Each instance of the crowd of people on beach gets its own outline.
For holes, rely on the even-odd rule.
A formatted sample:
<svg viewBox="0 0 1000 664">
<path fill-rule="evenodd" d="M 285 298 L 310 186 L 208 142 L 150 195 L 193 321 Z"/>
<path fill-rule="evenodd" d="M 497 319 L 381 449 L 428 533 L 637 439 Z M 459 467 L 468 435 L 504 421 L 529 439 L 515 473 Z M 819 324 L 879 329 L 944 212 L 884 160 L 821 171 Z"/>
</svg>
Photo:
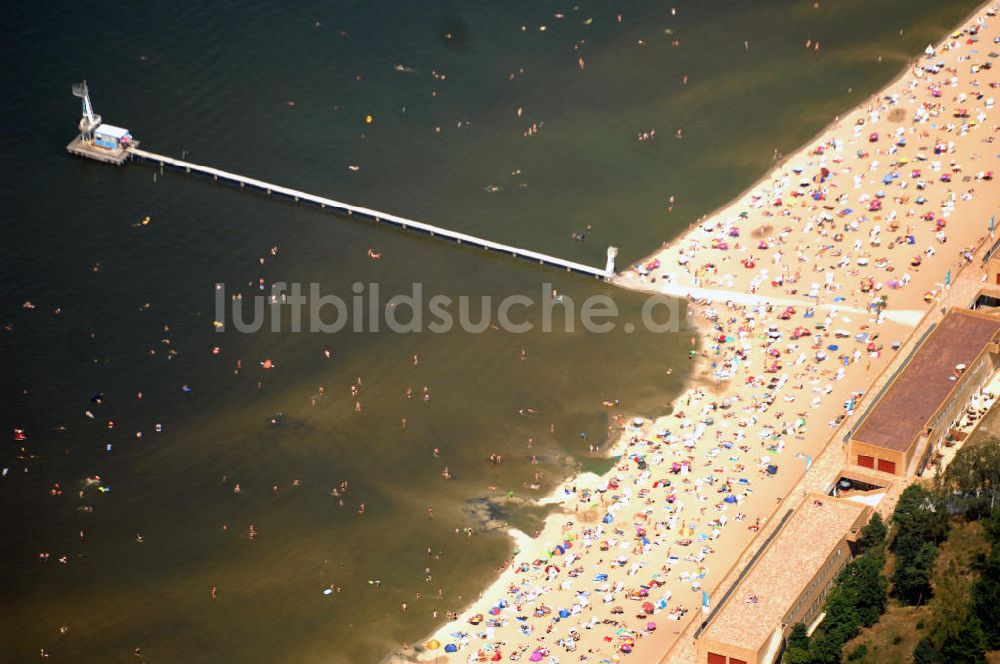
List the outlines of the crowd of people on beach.
<svg viewBox="0 0 1000 664">
<path fill-rule="evenodd" d="M 616 661 L 651 641 L 666 649 L 686 627 L 692 610 L 709 607 L 709 593 L 819 455 L 835 427 L 853 414 L 873 378 L 990 232 L 986 219 L 969 216 L 984 189 L 998 201 L 991 168 L 997 165 L 994 95 L 1000 87 L 989 52 L 999 40 L 993 10 L 985 10 L 936 48 L 931 46 L 903 77 L 777 168 L 737 204 L 699 222 L 675 242 L 619 279 L 620 285 L 688 297 L 692 319 L 705 333 L 702 347 L 692 349 L 696 379 L 667 417 L 622 421 L 623 435 L 611 452 L 618 460 L 607 476 L 584 474 L 566 481 L 550 499 L 562 506 L 537 539 L 523 537 L 498 579 L 471 607 L 416 648 L 415 655 L 426 660 L 449 655 L 463 661 Z"/>
</svg>

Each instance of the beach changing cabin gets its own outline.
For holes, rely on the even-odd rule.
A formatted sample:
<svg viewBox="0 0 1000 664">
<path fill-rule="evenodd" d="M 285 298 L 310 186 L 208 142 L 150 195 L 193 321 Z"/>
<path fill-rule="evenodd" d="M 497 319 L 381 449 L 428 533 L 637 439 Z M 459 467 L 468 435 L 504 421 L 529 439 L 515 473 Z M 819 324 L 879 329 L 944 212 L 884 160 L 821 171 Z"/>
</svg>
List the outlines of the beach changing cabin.
<svg viewBox="0 0 1000 664">
<path fill-rule="evenodd" d="M 872 508 L 859 502 L 834 498 L 814 493 L 808 496 L 778 531 L 774 538 L 750 564 L 744 576 L 730 592 L 724 595 L 714 615 L 709 615 L 705 629 L 696 642 L 697 664 L 772 664 L 780 657 L 795 623 L 804 622 L 810 634 L 826 615 L 822 611 L 828 591 L 840 571 L 852 558 L 854 545 L 872 512 Z"/>
<path fill-rule="evenodd" d="M 1000 315 L 953 307 L 918 347 L 901 372 L 891 379 L 884 392 L 850 435 L 848 446 L 848 463 L 865 468 L 903 477 L 922 473 L 969 406 L 971 398 L 988 385 L 1000 368 Z"/>
<path fill-rule="evenodd" d="M 94 141 L 97 146 L 108 149 L 115 149 L 127 147 L 132 140 L 132 137 L 128 129 L 106 124 L 100 124 L 94 131 Z"/>
</svg>

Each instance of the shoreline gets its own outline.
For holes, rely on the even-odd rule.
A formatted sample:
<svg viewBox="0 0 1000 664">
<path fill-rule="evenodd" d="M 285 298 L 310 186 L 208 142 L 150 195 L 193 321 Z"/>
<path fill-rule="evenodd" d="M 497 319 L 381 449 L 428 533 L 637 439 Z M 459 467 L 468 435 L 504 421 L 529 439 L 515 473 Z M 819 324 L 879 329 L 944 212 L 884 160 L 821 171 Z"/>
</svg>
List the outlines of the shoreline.
<svg viewBox="0 0 1000 664">
<path fill-rule="evenodd" d="M 849 295 L 840 281 L 841 273 L 836 268 L 830 268 L 831 271 L 821 270 L 826 273 L 826 284 L 819 287 L 823 290 L 816 297 L 802 296 L 797 289 L 785 288 L 786 283 L 795 284 L 802 279 L 780 279 L 778 284 L 767 285 L 769 275 L 764 269 L 764 279 L 750 278 L 757 277 L 750 268 L 735 275 L 724 275 L 730 278 L 720 283 L 715 278 L 724 269 L 740 269 L 738 265 L 723 265 L 732 259 L 733 255 L 743 254 L 745 257 L 748 253 L 745 249 L 735 249 L 727 255 L 728 249 L 709 248 L 704 245 L 703 240 L 718 240 L 719 237 L 725 237 L 722 222 L 726 217 L 734 217 L 737 207 L 755 210 L 746 216 L 737 215 L 735 220 L 726 220 L 725 223 L 736 225 L 737 223 L 745 230 L 754 220 L 771 230 L 755 240 L 760 239 L 759 247 L 763 244 L 769 245 L 767 248 L 748 252 L 753 259 L 757 253 L 767 251 L 766 258 L 774 255 L 775 248 L 781 257 L 781 251 L 787 245 L 789 254 L 792 254 L 791 243 L 799 239 L 804 244 L 814 238 L 809 235 L 811 227 L 796 237 L 795 228 L 779 239 L 774 236 L 774 229 L 768 221 L 774 220 L 774 223 L 788 223 L 788 217 L 809 212 L 801 209 L 809 205 L 808 201 L 782 201 L 782 193 L 787 187 L 776 187 L 776 205 L 765 207 L 764 204 L 756 205 L 761 199 L 758 195 L 768 185 L 778 180 L 791 181 L 787 173 L 794 165 L 803 162 L 803 171 L 799 175 L 813 175 L 821 168 L 831 172 L 817 183 L 821 186 L 808 185 L 813 190 L 822 189 L 825 180 L 834 181 L 849 170 L 841 167 L 849 155 L 842 149 L 845 143 L 860 144 L 856 152 L 861 153 L 863 148 L 869 148 L 860 133 L 868 133 L 873 126 L 885 127 L 883 130 L 909 128 L 911 133 L 906 138 L 912 137 L 914 143 L 937 140 L 940 136 L 933 137 L 915 135 L 918 127 L 925 133 L 932 128 L 934 135 L 943 133 L 937 126 L 923 126 L 913 120 L 914 109 L 909 109 L 905 118 L 890 124 L 888 111 L 883 118 L 876 112 L 872 120 L 872 105 L 884 106 L 885 94 L 901 88 L 899 97 L 914 95 L 912 86 L 908 91 L 902 89 L 908 80 L 915 78 L 915 68 L 926 60 L 926 55 L 908 61 L 904 70 L 873 94 L 867 96 L 854 107 L 838 116 L 791 154 L 776 162 L 774 166 L 735 199 L 706 214 L 678 233 L 673 240 L 645 258 L 638 265 L 647 265 L 657 260 L 658 266 L 649 270 L 648 276 L 640 275 L 634 267 L 616 276 L 612 283 L 624 288 L 684 298 L 684 291 L 688 291 L 688 322 L 700 334 L 701 344 L 697 347 L 697 353 L 693 358 L 692 371 L 682 391 L 671 402 L 671 413 L 652 420 L 644 417 L 644 426 L 640 432 L 633 431 L 627 425 L 604 456 L 617 459 L 615 465 L 603 477 L 590 473 L 569 476 L 546 496 L 536 500 L 536 504 L 558 504 L 560 507 L 546 517 L 543 529 L 535 539 L 511 527 L 507 532 L 515 540 L 515 553 L 510 564 L 485 587 L 475 600 L 469 601 L 459 613 L 458 621 L 448 621 L 419 643 L 425 644 L 436 639 L 442 644 L 459 639 L 450 635 L 455 633 L 468 633 L 468 636 L 481 631 L 490 637 L 476 641 L 468 640 L 469 649 L 466 646 L 450 657 L 440 650 L 411 647 L 404 652 L 395 653 L 387 657 L 386 662 L 403 662 L 403 661 L 456 661 L 469 657 L 476 660 L 475 646 L 501 641 L 500 635 L 493 632 L 505 631 L 505 626 L 498 624 L 485 631 L 480 627 L 468 624 L 469 617 L 482 613 L 488 616 L 488 607 L 483 603 L 487 597 L 506 597 L 505 590 L 517 587 L 516 560 L 549 559 L 553 544 L 571 534 L 576 535 L 579 525 L 584 526 L 585 532 L 590 526 L 599 531 L 600 511 L 611 514 L 613 506 L 624 502 L 627 505 L 632 496 L 626 496 L 625 500 L 613 501 L 609 508 L 600 488 L 612 482 L 627 486 L 641 497 L 641 492 L 649 490 L 645 486 L 644 472 L 636 474 L 636 470 L 646 470 L 639 464 L 638 469 L 631 465 L 630 448 L 637 447 L 636 452 L 645 454 L 654 449 L 655 435 L 651 435 L 656 430 L 673 429 L 678 426 L 674 419 L 684 415 L 684 408 L 691 408 L 693 401 L 696 406 L 708 407 L 708 401 L 715 399 L 712 405 L 716 407 L 721 400 L 729 408 L 742 404 L 741 412 L 750 414 L 742 419 L 739 426 L 748 431 L 760 424 L 762 429 L 770 414 L 766 415 L 767 408 L 761 411 L 758 409 L 758 393 L 754 391 L 759 385 L 748 388 L 746 383 L 742 385 L 736 379 L 740 373 L 749 373 L 749 367 L 755 354 L 750 340 L 757 338 L 763 330 L 755 330 L 755 322 L 772 322 L 771 309 L 790 308 L 807 308 L 811 305 L 814 312 L 829 312 L 822 336 L 827 337 L 834 322 L 848 327 L 849 319 L 864 320 L 867 317 L 868 323 L 862 326 L 862 331 L 877 330 L 888 339 L 893 335 L 912 344 L 912 330 L 935 305 L 940 299 L 941 288 L 928 302 L 925 295 L 941 284 L 932 280 L 931 264 L 939 269 L 935 274 L 944 274 L 943 266 L 950 271 L 954 269 L 952 263 L 944 260 L 946 255 L 951 255 L 954 249 L 980 238 L 975 237 L 985 232 L 985 216 L 975 223 L 980 223 L 981 227 L 974 227 L 972 221 L 961 226 L 947 224 L 944 227 L 949 235 L 948 244 L 939 241 L 943 249 L 928 256 L 921 272 L 917 267 L 905 268 L 900 266 L 900 272 L 915 272 L 911 282 L 898 289 L 887 287 L 883 292 L 891 292 L 893 307 L 877 317 L 869 317 L 866 294 L 853 291 Z M 680 635 L 689 628 L 697 614 L 698 597 L 688 594 L 686 599 L 682 596 L 680 586 L 689 585 L 696 591 L 701 588 L 700 578 L 706 578 L 705 589 L 713 591 L 732 571 L 741 555 L 759 539 L 758 532 L 764 531 L 775 511 L 787 507 L 786 501 L 805 475 L 804 463 L 801 468 L 795 465 L 788 452 L 797 451 L 796 459 L 801 461 L 799 454 L 810 460 L 815 455 L 817 457 L 829 449 L 836 432 L 841 430 L 837 421 L 837 426 L 821 428 L 824 421 L 833 422 L 839 415 L 843 415 L 844 408 L 838 405 L 841 396 L 850 395 L 853 403 L 853 393 L 859 390 L 868 391 L 872 383 L 885 369 L 896 355 L 887 351 L 884 354 L 881 348 L 877 351 L 864 351 L 852 361 L 845 362 L 846 371 L 838 371 L 835 379 L 829 368 L 819 369 L 821 360 L 797 361 L 796 366 L 805 365 L 808 368 L 786 383 L 794 383 L 795 380 L 801 380 L 798 388 L 803 388 L 810 368 L 816 367 L 812 374 L 817 378 L 822 377 L 812 389 L 813 395 L 820 393 L 815 389 L 824 379 L 830 381 L 822 392 L 830 396 L 817 403 L 818 396 L 814 398 L 806 412 L 809 415 L 800 419 L 810 421 L 810 424 L 781 429 L 776 438 L 781 441 L 783 432 L 787 434 L 787 442 L 778 445 L 776 454 L 780 456 L 785 445 L 790 449 L 782 456 L 782 468 L 792 466 L 792 473 L 783 472 L 776 482 L 761 475 L 758 468 L 758 479 L 748 480 L 745 486 L 750 486 L 758 493 L 752 495 L 750 490 L 745 490 L 733 507 L 749 511 L 752 505 L 755 509 L 761 510 L 757 517 L 757 528 L 751 535 L 741 531 L 734 534 L 731 529 L 725 529 L 726 519 L 721 526 L 716 526 L 709 537 L 698 542 L 707 542 L 706 547 L 713 550 L 705 556 L 711 559 L 713 572 L 699 577 L 699 582 L 691 583 L 690 578 L 682 573 L 678 580 L 679 584 L 671 579 L 671 566 L 687 567 L 681 563 L 671 561 L 670 551 L 672 547 L 667 547 L 667 558 L 669 564 L 663 567 L 668 584 L 674 590 L 666 606 L 672 611 L 676 606 L 685 608 L 676 625 L 669 625 L 678 628 L 668 635 L 660 608 L 649 614 L 663 629 L 646 631 L 632 630 L 632 647 L 650 657 L 664 657 L 680 642 Z M 681 440 L 677 433 L 662 439 L 661 442 L 655 443 L 654 459 L 670 455 L 677 459 L 687 456 L 691 469 L 684 471 L 684 483 L 688 483 L 691 477 L 699 473 L 693 469 L 695 464 L 704 464 L 699 470 L 709 469 L 707 485 L 713 485 L 716 471 L 729 475 L 744 474 L 749 463 L 730 462 L 736 465 L 721 470 L 713 465 L 718 455 L 709 456 L 707 453 L 719 449 L 718 442 L 721 437 L 729 437 L 733 432 L 721 433 L 726 428 L 721 421 L 715 428 L 716 447 L 708 450 L 713 441 L 701 438 L 713 425 L 702 426 L 706 418 L 704 412 L 697 424 L 682 424 L 691 417 L 683 417 L 680 430 L 693 429 L 696 432 L 700 426 L 702 430 L 689 447 L 685 441 L 684 450 L 678 444 Z M 571 614 L 566 617 L 567 622 L 575 618 L 598 613 L 607 614 L 607 608 L 591 607 L 589 601 L 582 602 L 578 598 L 574 603 L 571 583 L 568 585 L 566 579 L 557 590 L 554 586 L 556 580 L 567 576 L 558 572 L 556 574 L 539 574 L 536 569 L 531 581 L 541 588 L 536 597 L 533 589 L 529 594 L 528 606 L 541 596 L 552 592 L 553 602 L 561 601 L 567 606 L 573 603 Z M 963 200 L 960 206 L 955 200 L 951 201 L 951 211 L 946 203 L 937 218 L 944 221 L 955 221 L 951 219 L 953 211 L 957 218 L 959 208 L 962 212 L 961 220 L 980 215 L 973 213 L 993 210 L 995 213 L 996 203 L 990 206 L 990 195 L 983 195 L 983 190 L 993 190 L 993 200 L 1000 200 L 997 194 L 997 181 L 977 180 L 973 187 L 977 191 L 972 203 Z M 943 59 L 946 53 L 950 58 L 965 55 L 970 50 L 977 48 L 974 46 L 961 52 L 959 48 L 944 50 L 957 31 L 966 30 L 984 17 L 985 12 L 996 7 L 996 1 L 985 3 L 965 17 L 957 29 L 952 29 L 938 42 L 936 59 Z M 962 135 L 970 134 L 968 140 L 958 141 L 957 134 L 948 137 L 963 145 L 961 153 L 956 146 L 940 157 L 942 162 L 952 157 L 968 160 L 977 153 L 968 147 L 973 138 L 981 138 L 984 134 L 996 135 L 995 124 L 997 116 L 994 114 L 989 119 L 991 122 L 984 120 Z M 873 166 L 868 170 L 865 163 L 865 170 L 855 173 L 855 177 L 875 176 L 876 180 L 860 184 L 856 181 L 854 190 L 845 191 L 852 203 L 859 193 L 873 201 L 875 190 L 888 189 L 893 182 L 877 184 L 877 177 L 885 171 L 885 163 L 879 169 Z M 719 298 L 696 297 L 706 292 L 730 292 L 737 300 L 749 293 L 760 305 L 730 302 L 724 306 L 718 303 Z M 719 316 L 715 310 L 720 309 L 724 315 L 734 315 L 733 321 L 742 314 L 746 320 L 754 321 L 740 326 L 738 331 L 728 328 L 725 334 L 719 334 Z M 604 555 L 590 554 L 590 544 L 585 544 L 586 551 L 578 551 L 578 548 L 567 548 L 563 557 L 576 557 L 569 563 L 593 563 L 593 558 L 600 557 L 598 564 L 603 562 Z M 887 163 L 890 156 L 911 148 L 902 147 L 897 151 L 890 147 L 883 157 L 882 150 L 886 148 L 888 136 L 879 138 L 870 145 L 870 152 L 875 152 L 878 159 L 870 158 L 876 164 L 884 158 Z M 705 488 L 700 477 L 695 488 L 685 487 L 683 490 L 688 495 L 694 495 L 694 500 L 706 503 L 706 507 L 701 508 L 701 514 L 696 520 L 700 523 L 711 505 L 710 497 L 701 492 Z M 582 525 L 571 521 L 568 529 L 563 520 L 567 514 L 579 514 L 581 504 L 589 508 L 585 513 L 593 510 L 597 512 L 598 520 L 590 521 L 584 517 Z M 722 378 L 717 370 L 713 371 L 713 367 L 725 361 L 732 361 L 730 353 L 735 350 L 737 355 L 744 351 L 747 357 L 736 363 L 728 376 Z M 595 660 L 605 653 L 600 641 L 595 640 L 590 633 L 585 633 L 582 639 L 575 639 L 583 645 L 584 643 L 593 645 L 589 652 L 593 652 Z M 794 338 L 793 324 L 786 324 L 774 316 L 775 328 L 786 340 Z M 998 20 L 992 19 L 990 22 L 988 36 L 979 43 L 978 50 L 992 50 L 988 40 L 997 34 Z M 530 633 L 536 648 L 556 651 L 553 640 Z M 700 269 L 692 276 L 689 266 L 694 260 L 705 261 L 711 259 L 713 267 L 703 272 Z M 921 239 L 918 243 L 921 247 L 927 242 L 933 247 L 934 233 L 914 231 Z M 681 522 L 681 533 L 683 535 L 685 528 L 693 533 L 706 527 L 700 524 L 695 529 L 684 525 L 687 519 L 696 515 L 687 512 Z M 975 164 L 967 171 L 951 168 L 960 180 L 978 170 Z M 826 260 L 826 249 L 822 249 L 807 262 L 814 262 L 815 269 L 821 260 Z M 590 492 L 602 494 L 599 504 L 592 499 L 582 502 L 581 496 Z M 638 570 L 632 569 L 632 575 L 616 572 L 609 573 L 624 583 L 629 583 L 627 576 L 634 575 Z M 902 164 L 897 170 L 915 170 L 913 167 L 918 165 L 916 160 Z M 994 154 L 988 155 L 989 165 L 996 168 L 996 154 L 1000 147 L 992 148 Z M 832 339 L 814 344 L 813 349 L 820 348 L 816 355 L 823 353 L 822 345 L 837 346 L 830 343 Z M 944 189 L 951 190 L 950 186 L 934 188 L 938 183 L 928 185 L 927 199 L 932 198 L 930 190 Z M 878 233 L 872 236 L 872 250 L 882 253 L 881 243 L 874 242 Z M 876 220 L 882 220 L 881 207 L 864 214 L 872 214 Z M 868 270 L 849 268 L 850 263 L 840 266 L 844 271 L 860 273 Z M 837 247 L 826 238 L 829 234 L 824 231 L 820 233 L 824 237 L 819 244 Z M 619 652 L 624 641 L 620 636 L 613 644 L 618 647 L 607 652 Z M 972 112 L 983 105 L 970 99 L 967 104 Z M 983 79 L 996 80 L 995 72 L 981 72 Z M 729 505 L 716 505 L 716 512 L 724 516 Z M 951 123 L 951 115 L 941 115 L 938 120 L 941 123 Z M 736 239 L 732 243 L 738 246 L 741 241 L 752 242 L 747 235 Z M 897 253 L 904 246 L 890 242 L 887 249 L 895 249 Z M 948 100 L 950 90 L 940 97 L 942 104 L 951 104 Z M 829 155 L 825 150 L 815 154 L 816 146 L 829 146 Z M 777 413 L 773 429 L 781 423 L 783 413 Z M 589 569 L 581 576 L 581 580 L 589 581 L 592 575 Z M 665 533 L 659 533 L 659 540 L 646 546 L 661 545 Z M 986 95 L 1000 97 L 1000 91 L 985 90 Z M 510 648 L 506 638 L 503 659 L 507 659 Z M 864 132 L 858 132 L 859 120 L 866 120 Z M 842 141 L 837 149 L 830 143 L 831 137 Z M 627 553 L 628 548 L 623 534 L 620 548 Z M 855 397 L 866 404 L 868 395 L 863 393 Z M 551 619 L 547 613 L 538 624 L 548 624 Z M 841 251 L 841 255 L 849 248 L 845 245 L 830 252 Z M 774 439 L 774 431 L 771 431 L 771 438 L 761 439 L 761 448 L 766 441 Z M 931 164 L 930 159 L 919 164 L 926 169 Z M 857 365 L 867 362 L 863 375 Z M 773 216 L 771 207 L 786 220 Z M 812 245 L 806 245 L 803 255 L 812 250 Z M 843 380 L 849 370 L 852 373 L 851 380 Z M 835 220 L 829 224 L 834 231 L 838 227 Z M 925 74 L 922 83 L 933 81 Z M 632 556 L 637 554 L 638 544 L 632 549 Z M 522 590 L 526 585 L 525 577 L 521 577 Z M 672 522 L 665 530 L 676 530 Z M 496 615 L 514 607 L 503 607 Z M 815 211 L 822 206 L 814 205 L 808 209 Z M 853 258 L 857 258 L 862 252 L 856 249 Z M 893 206 L 901 210 L 906 202 Z M 907 349 L 901 342 L 899 349 L 905 352 Z M 931 204 L 926 209 L 936 209 L 938 206 Z M 711 389 L 714 374 L 716 389 Z M 804 406 L 800 403 L 793 407 L 798 410 Z M 711 413 L 722 413 L 714 408 L 709 410 Z M 693 246 L 689 251 L 684 251 L 689 243 Z M 781 368 L 773 376 L 782 376 Z M 556 642 L 565 647 L 565 639 Z M 886 282 L 895 280 L 895 276 L 885 279 Z M 632 417 L 625 418 L 626 423 L 632 422 Z M 687 609 L 684 604 L 691 604 L 693 609 Z M 575 510 L 572 509 L 572 502 L 577 501 Z M 911 189 L 906 197 L 917 192 Z M 855 264 L 867 267 L 868 262 Z M 809 336 L 805 336 L 803 345 L 808 342 Z M 985 153 L 990 148 L 978 148 Z M 715 350 L 714 360 L 709 351 Z M 896 220 L 894 209 L 891 221 Z M 772 502 L 766 502 L 765 498 L 773 498 Z M 837 387 L 833 387 L 834 382 L 841 382 Z M 941 183 L 949 186 L 951 180 Z M 680 512 L 680 509 L 674 511 L 674 517 Z M 580 540 L 574 536 L 574 545 Z M 614 615 L 605 615 L 605 618 L 614 618 Z M 756 268 L 757 259 L 751 261 Z M 739 536 L 737 541 L 731 541 L 733 537 Z M 717 315 L 707 315 L 706 312 L 713 312 Z M 690 610 L 692 615 L 682 615 Z M 763 363 L 756 371 L 763 370 Z M 726 415 L 732 414 L 732 410 L 726 411 Z M 567 656 L 573 652 L 567 648 Z M 743 461 L 742 455 L 734 454 Z M 854 127 L 853 140 L 850 133 Z M 682 435 L 691 437 L 691 432 Z M 598 626 L 596 623 L 585 629 Z M 716 291 L 706 287 L 717 287 Z M 952 159 L 952 167 L 955 165 L 955 159 Z M 929 228 L 922 228 L 922 231 L 929 231 Z M 795 305 L 786 304 L 792 300 Z M 879 226 L 885 221 L 877 221 Z M 775 266 L 780 262 L 775 258 Z M 793 394 L 785 394 L 785 399 Z M 828 278 L 837 272 L 833 279 Z M 936 79 L 944 85 L 941 78 Z M 791 352 L 782 350 L 790 356 Z M 725 400 L 735 397 L 734 401 Z M 830 155 L 836 155 L 831 161 Z M 747 396 L 753 399 L 743 400 Z M 527 660 L 527 651 L 523 651 Z M 814 226 L 811 221 L 807 226 Z M 695 566 L 700 569 L 700 562 Z M 743 343 L 742 352 L 739 347 Z M 846 345 L 850 339 L 843 342 Z M 562 654 L 562 648 L 557 651 Z M 597 592 L 592 593 L 596 598 Z M 856 327 L 856 322 L 851 327 Z"/>
<path fill-rule="evenodd" d="M 605 476 L 613 471 L 613 466 L 604 476 L 589 471 L 570 475 L 553 487 L 550 492 L 529 502 L 538 506 L 558 506 L 545 519 L 542 529 L 537 536 L 532 536 L 515 527 L 508 527 L 503 530 L 514 542 L 514 552 L 511 557 L 523 556 L 531 558 L 546 554 L 545 542 L 562 536 L 562 528 L 557 517 L 568 513 L 563 507 L 569 504 L 568 490 L 572 487 L 594 490 L 606 483 Z M 502 595 L 504 588 L 514 575 L 512 562 L 501 572 L 495 575 L 490 583 L 473 600 L 469 600 L 459 612 L 457 620 L 447 622 L 419 642 L 426 643 L 434 639 L 441 640 L 449 637 L 445 630 L 453 623 L 462 623 L 477 612 L 476 605 L 489 595 Z M 644 433 L 653 427 L 655 420 L 639 415 L 620 416 L 629 423 L 635 418 L 642 418 L 644 423 L 642 429 L 631 429 L 626 425 L 605 453 L 591 456 L 595 458 L 620 459 L 627 450 L 627 440 L 640 432 Z M 428 651 L 410 645 L 407 649 L 400 648 L 383 659 L 383 664 L 403 664 L 407 662 L 446 662 L 451 660 L 439 654 L 428 657 Z M 689 378 L 689 382 L 671 403 L 671 412 L 688 393 L 694 380 Z"/>
</svg>

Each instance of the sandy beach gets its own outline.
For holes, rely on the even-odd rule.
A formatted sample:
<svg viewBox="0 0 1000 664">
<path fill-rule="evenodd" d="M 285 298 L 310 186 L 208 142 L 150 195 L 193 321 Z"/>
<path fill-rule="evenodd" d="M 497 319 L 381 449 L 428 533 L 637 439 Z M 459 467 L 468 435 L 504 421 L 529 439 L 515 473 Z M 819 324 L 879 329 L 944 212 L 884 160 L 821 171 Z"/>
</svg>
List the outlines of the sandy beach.
<svg viewBox="0 0 1000 664">
<path fill-rule="evenodd" d="M 690 348 L 694 379 L 668 415 L 653 421 L 631 417 L 611 454 L 619 460 L 605 477 L 588 474 L 570 478 L 545 501 L 561 505 L 535 539 L 514 531 L 517 553 L 496 580 L 462 614 L 395 658 L 435 661 L 531 661 L 554 662 L 679 661 L 669 655 L 691 623 L 702 620 L 703 591 L 714 606 L 716 588 L 779 506 L 792 504 L 788 497 L 841 422 L 864 404 L 869 385 L 903 345 L 926 312 L 934 308 L 951 280 L 989 235 L 989 218 L 1000 210 L 1000 149 L 998 121 L 1000 21 L 989 4 L 908 67 L 893 83 L 833 123 L 795 154 L 776 161 L 776 167 L 733 203 L 692 225 L 686 232 L 615 280 L 620 287 L 690 298 L 689 316 L 703 337 Z"/>
</svg>

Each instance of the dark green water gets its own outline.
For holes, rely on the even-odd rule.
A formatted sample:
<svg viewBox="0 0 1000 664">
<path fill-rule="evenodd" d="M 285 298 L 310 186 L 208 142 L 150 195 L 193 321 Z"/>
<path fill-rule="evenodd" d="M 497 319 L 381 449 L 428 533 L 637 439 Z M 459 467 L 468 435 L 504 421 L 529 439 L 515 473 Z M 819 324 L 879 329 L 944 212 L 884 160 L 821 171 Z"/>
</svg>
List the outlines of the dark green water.
<svg viewBox="0 0 1000 664">
<path fill-rule="evenodd" d="M 127 126 L 149 149 L 599 266 L 609 243 L 622 247 L 621 264 L 642 257 L 695 218 L 734 197 L 767 169 L 774 148 L 788 152 L 897 73 L 907 59 L 959 21 L 975 3 L 918 1 L 768 2 L 704 2 L 652 3 L 395 3 L 338 2 L 307 8 L 291 3 L 36 4 L 5 7 L 2 20 L 3 81 L 1 250 L 0 416 L 4 438 L 0 464 L 10 471 L 0 482 L 0 660 L 25 662 L 45 648 L 56 661 L 133 661 L 138 646 L 145 661 L 373 662 L 433 628 L 432 610 L 458 609 L 484 586 L 512 546 L 503 534 L 483 529 L 473 510 L 486 496 L 541 494 L 587 458 L 581 432 L 598 441 L 614 413 L 659 412 L 684 383 L 689 333 L 370 334 L 214 333 L 213 283 L 251 294 L 250 281 L 321 282 L 324 291 L 349 296 L 352 282 L 377 282 L 387 296 L 423 282 L 425 293 L 480 296 L 538 295 L 545 281 L 579 301 L 598 292 L 614 297 L 625 319 L 635 320 L 644 300 L 586 280 L 353 221 L 136 164 L 118 169 L 65 156 L 79 114 L 69 84 L 87 77 L 97 109 L 108 122 Z M 530 529 L 540 515 L 510 506 L 504 516 Z M 362 412 L 355 413 L 349 387 L 360 375 Z M 329 491 L 345 479 L 351 484 L 342 508 Z M 102 494 L 82 481 L 98 473 L 112 491 Z M 16 426 L 29 432 L 23 450 L 10 433 Z M 610 412 L 600 402 L 618 398 L 625 408 Z M 640 144 L 634 134 L 652 129 L 658 137 Z M 538 136 L 523 138 L 525 128 L 543 120 Z M 485 461 L 491 451 L 505 455 L 500 468 Z M 821 52 L 804 50 L 805 39 L 821 40 Z M 320 594 L 331 582 L 342 587 L 331 599 Z M 570 236 L 592 225 L 584 243 Z M 541 490 L 526 487 L 540 470 Z"/>
</svg>

